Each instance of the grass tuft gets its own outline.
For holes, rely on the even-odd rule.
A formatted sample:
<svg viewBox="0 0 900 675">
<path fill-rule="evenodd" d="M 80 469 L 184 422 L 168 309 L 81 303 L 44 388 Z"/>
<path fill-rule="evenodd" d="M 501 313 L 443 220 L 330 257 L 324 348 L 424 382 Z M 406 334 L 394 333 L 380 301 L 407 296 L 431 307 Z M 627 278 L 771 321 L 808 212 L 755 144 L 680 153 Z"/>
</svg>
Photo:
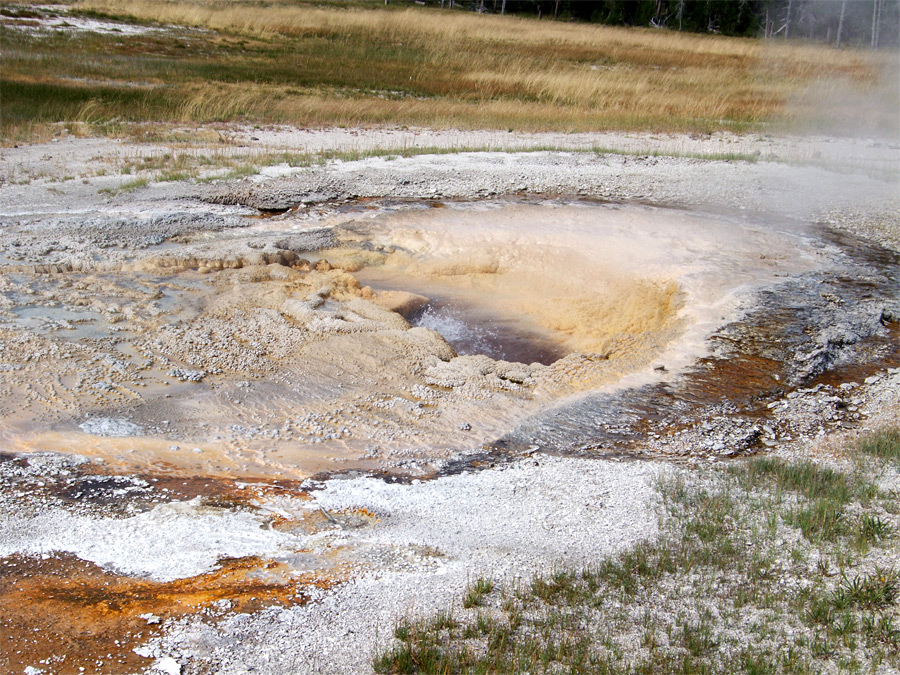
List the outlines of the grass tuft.
<svg viewBox="0 0 900 675">
<path fill-rule="evenodd" d="M 127 181 L 114 188 L 105 188 L 98 191 L 101 193 L 112 195 L 119 194 L 117 193 L 130 191 L 146 187 L 150 182 L 149 178 L 143 177 Z"/>
<path fill-rule="evenodd" d="M 468 609 L 476 606 L 482 604 L 484 597 L 492 591 L 494 587 L 493 581 L 484 577 L 480 577 L 476 581 L 469 585 L 466 591 L 463 602 L 463 606 Z"/>
<path fill-rule="evenodd" d="M 874 544 L 885 540 L 892 536 L 894 529 L 890 522 L 881 517 L 866 513 L 861 516 L 858 528 L 858 535 L 860 539 L 870 544 Z"/>
<path fill-rule="evenodd" d="M 857 606 L 869 609 L 887 607 L 895 603 L 900 592 L 900 576 L 893 568 L 885 569 L 877 567 L 871 575 L 855 575 L 851 580 L 846 574 L 842 575 L 842 583 L 835 593 L 833 599 L 833 604 L 842 608 L 846 607 Z"/>
<path fill-rule="evenodd" d="M 871 434 L 863 438 L 860 442 L 858 446 L 860 452 L 871 457 L 896 463 L 900 463 L 900 429 L 896 428 L 889 428 Z"/>
</svg>

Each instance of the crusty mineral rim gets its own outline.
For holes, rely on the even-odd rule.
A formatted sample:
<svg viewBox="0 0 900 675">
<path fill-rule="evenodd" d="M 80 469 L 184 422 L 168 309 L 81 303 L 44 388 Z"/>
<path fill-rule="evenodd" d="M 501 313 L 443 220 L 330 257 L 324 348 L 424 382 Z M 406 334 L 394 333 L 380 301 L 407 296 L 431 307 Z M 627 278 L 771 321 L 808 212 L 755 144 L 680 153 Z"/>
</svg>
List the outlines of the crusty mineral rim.
<svg viewBox="0 0 900 675">
<path fill-rule="evenodd" d="M 706 351 L 706 336 L 729 318 L 755 287 L 822 265 L 821 254 L 801 232 L 776 231 L 737 220 L 677 210 L 560 200 L 536 204 L 502 199 L 475 203 L 448 202 L 443 209 L 406 207 L 346 209 L 329 219 L 334 233 L 280 231 L 276 219 L 242 232 L 203 237 L 166 252 L 136 251 L 134 262 L 114 273 L 23 276 L 24 282 L 61 307 L 77 304 L 91 313 L 80 331 L 7 327 L 5 380 L 19 411 L 4 418 L 0 432 L 16 451 L 59 450 L 99 457 L 120 471 L 237 476 L 301 477 L 350 468 L 430 473 L 435 464 L 492 443 L 531 415 L 570 396 L 609 387 L 631 387 L 674 375 Z M 484 320 L 538 332 L 566 354 L 551 364 L 506 362 L 480 354 L 458 355 L 438 332 L 410 324 L 403 316 L 430 294 L 473 306 Z M 332 247 L 304 253 L 293 250 L 312 241 Z M 294 228 L 290 217 L 280 227 Z"/>
</svg>

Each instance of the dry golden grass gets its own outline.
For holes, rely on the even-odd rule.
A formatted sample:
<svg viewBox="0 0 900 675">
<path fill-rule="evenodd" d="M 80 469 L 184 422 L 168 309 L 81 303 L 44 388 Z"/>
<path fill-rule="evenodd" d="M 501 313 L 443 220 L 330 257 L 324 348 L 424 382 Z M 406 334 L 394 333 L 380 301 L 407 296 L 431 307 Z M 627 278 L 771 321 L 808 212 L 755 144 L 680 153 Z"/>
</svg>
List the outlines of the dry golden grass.
<svg viewBox="0 0 900 675">
<path fill-rule="evenodd" d="M 17 39 L 4 48 L 4 99 L 12 101 L 3 130 L 41 120 L 101 123 L 111 120 L 200 122 L 233 120 L 318 125 L 408 124 L 445 127 L 580 131 L 608 129 L 698 131 L 759 129 L 811 115 L 800 93 L 836 79 L 874 87 L 884 56 L 811 45 L 772 45 L 758 40 L 492 16 L 426 9 L 323 8 L 285 2 L 254 3 L 241 0 L 78 0 L 72 7 L 116 17 L 207 29 L 206 33 L 170 31 L 167 37 L 121 41 L 97 38 L 80 45 Z M 44 106 L 17 106 L 18 97 L 46 99 Z M 105 83 L 129 89 L 127 94 L 102 89 Z M 191 44 L 180 53 L 174 46 L 185 39 Z"/>
<path fill-rule="evenodd" d="M 523 54 L 530 52 L 537 56 L 558 56 L 569 60 L 602 55 L 616 61 L 660 67 L 710 67 L 760 60 L 765 52 L 777 51 L 780 60 L 793 71 L 849 70 L 852 74 L 867 63 L 864 54 L 816 46 L 772 44 L 756 40 L 648 29 L 631 29 L 590 24 L 577 24 L 423 9 L 384 11 L 349 7 L 345 9 L 308 7 L 294 3 L 258 3 L 241 0 L 77 0 L 76 6 L 115 15 L 128 15 L 146 21 L 177 24 L 268 38 L 278 35 L 297 37 L 321 36 L 364 37 L 407 43 L 459 62 L 459 47 L 466 46 L 465 60 L 476 62 L 478 57 L 495 53 L 498 46 Z"/>
</svg>

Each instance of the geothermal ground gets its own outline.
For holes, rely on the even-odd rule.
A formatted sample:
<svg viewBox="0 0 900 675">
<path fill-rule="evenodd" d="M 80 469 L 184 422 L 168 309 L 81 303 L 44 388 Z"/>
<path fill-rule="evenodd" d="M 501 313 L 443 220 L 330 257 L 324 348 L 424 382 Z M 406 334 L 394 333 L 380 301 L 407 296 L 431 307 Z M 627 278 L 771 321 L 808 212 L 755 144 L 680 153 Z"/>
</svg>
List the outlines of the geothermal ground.
<svg viewBox="0 0 900 675">
<path fill-rule="evenodd" d="M 201 142 L 171 146 L 76 138 L 4 150 L 0 172 L 0 567 L 0 670 L 21 673 L 221 673 L 366 672 L 399 616 L 446 608 L 480 574 L 508 583 L 561 564 L 586 564 L 655 535 L 654 481 L 661 475 L 753 453 L 816 454 L 826 440 L 895 421 L 900 410 L 899 147 L 881 142 L 828 138 L 470 133 L 415 130 L 322 131 L 228 128 L 222 154 L 271 156 L 279 151 L 398 151 L 398 155 L 297 167 L 275 164 L 237 181 L 205 168 L 198 180 L 155 182 L 148 158 L 209 151 Z M 494 151 L 398 156 L 417 148 L 490 147 Z M 729 154 L 757 160 L 707 159 Z"/>
</svg>

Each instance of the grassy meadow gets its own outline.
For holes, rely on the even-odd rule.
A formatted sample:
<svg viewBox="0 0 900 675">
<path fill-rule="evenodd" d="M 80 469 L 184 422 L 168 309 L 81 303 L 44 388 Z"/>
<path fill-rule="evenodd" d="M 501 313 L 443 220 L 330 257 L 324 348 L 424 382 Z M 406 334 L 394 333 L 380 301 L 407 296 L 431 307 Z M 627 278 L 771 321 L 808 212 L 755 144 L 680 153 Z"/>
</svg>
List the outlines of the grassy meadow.
<svg viewBox="0 0 900 675">
<path fill-rule="evenodd" d="M 433 8 L 340 3 L 322 6 L 279 0 L 263 3 L 240 0 L 77 0 L 68 5 L 73 17 L 139 24 L 148 30 L 138 33 L 35 29 L 53 10 L 37 5 L 5 3 L 0 9 L 2 132 L 6 144 L 38 138 L 53 124 L 61 122 L 96 133 L 119 133 L 136 123 L 280 123 L 307 126 L 367 126 L 380 124 L 535 131 L 645 130 L 701 132 L 763 130 L 822 114 L 814 99 L 804 104 L 803 92 L 850 81 L 862 89 L 874 86 L 890 55 L 653 29 L 623 28 L 477 14 Z"/>
</svg>

